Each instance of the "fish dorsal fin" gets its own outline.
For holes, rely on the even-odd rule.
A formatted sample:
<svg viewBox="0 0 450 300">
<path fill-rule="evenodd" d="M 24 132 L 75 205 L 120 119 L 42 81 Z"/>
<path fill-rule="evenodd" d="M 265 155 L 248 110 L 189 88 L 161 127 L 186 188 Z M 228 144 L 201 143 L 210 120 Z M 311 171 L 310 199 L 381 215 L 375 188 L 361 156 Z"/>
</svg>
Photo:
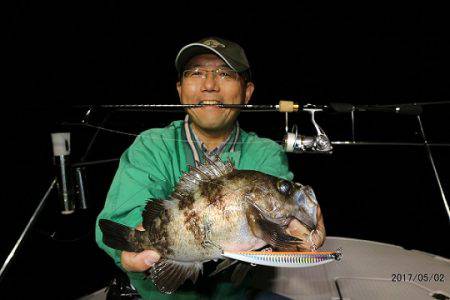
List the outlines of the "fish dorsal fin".
<svg viewBox="0 0 450 300">
<path fill-rule="evenodd" d="M 189 278 L 193 281 L 197 279 L 199 272 L 202 271 L 203 266 L 202 263 L 196 262 L 185 262 L 175 261 L 168 259 L 162 259 L 152 267 L 149 271 L 149 276 L 160 292 L 170 294 L 177 290 L 180 285 L 184 283 L 185 280 Z"/>
<path fill-rule="evenodd" d="M 176 187 L 172 197 L 181 200 L 185 199 L 187 195 L 191 195 L 199 186 L 203 182 L 212 180 L 221 177 L 230 173 L 235 169 L 230 159 L 226 164 L 221 161 L 220 156 L 217 156 L 212 160 L 205 156 L 205 162 L 197 167 L 189 166 L 190 170 L 187 174 L 185 171 Z"/>
</svg>

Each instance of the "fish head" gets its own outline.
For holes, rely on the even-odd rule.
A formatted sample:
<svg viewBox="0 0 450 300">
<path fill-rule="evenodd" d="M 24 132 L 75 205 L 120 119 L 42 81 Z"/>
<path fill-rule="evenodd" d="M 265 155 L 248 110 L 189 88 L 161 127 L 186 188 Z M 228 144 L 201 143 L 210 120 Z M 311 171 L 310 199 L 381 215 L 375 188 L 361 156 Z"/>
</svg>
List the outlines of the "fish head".
<svg viewBox="0 0 450 300">
<path fill-rule="evenodd" d="M 271 202 L 272 211 L 265 211 L 269 212 L 268 217 L 273 220 L 283 220 L 276 223 L 286 225 L 294 218 L 306 226 L 308 230 L 314 230 L 317 226 L 317 217 L 318 203 L 312 187 L 279 178 L 273 178 L 272 183 L 274 190 L 271 194 L 273 197 L 266 197 L 264 202 Z"/>
</svg>

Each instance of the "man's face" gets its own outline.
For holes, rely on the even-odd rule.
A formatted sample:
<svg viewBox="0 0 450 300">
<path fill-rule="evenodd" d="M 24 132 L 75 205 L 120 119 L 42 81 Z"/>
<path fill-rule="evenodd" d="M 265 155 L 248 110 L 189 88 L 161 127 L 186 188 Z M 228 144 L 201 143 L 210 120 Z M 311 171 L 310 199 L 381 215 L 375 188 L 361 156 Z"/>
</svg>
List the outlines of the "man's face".
<svg viewBox="0 0 450 300">
<path fill-rule="evenodd" d="M 220 80 L 220 76 L 213 74 L 213 72 L 208 72 L 206 78 L 198 80 L 191 80 L 183 78 L 177 84 L 178 93 L 182 104 L 197 104 L 203 101 L 216 101 L 226 104 L 245 104 L 249 102 L 254 89 L 253 83 L 250 82 L 246 83 L 239 77 L 235 80 Z M 237 109 L 221 108 L 214 106 L 205 106 L 200 108 L 195 108 L 186 110 L 191 120 L 197 126 L 206 131 L 220 131 L 228 128 L 233 124 L 239 113 Z M 213 54 L 203 54 L 194 57 L 188 62 L 185 69 L 190 69 L 199 68 L 209 70 L 214 70 L 220 68 L 225 69 L 229 69 L 225 62 L 217 56 Z"/>
</svg>

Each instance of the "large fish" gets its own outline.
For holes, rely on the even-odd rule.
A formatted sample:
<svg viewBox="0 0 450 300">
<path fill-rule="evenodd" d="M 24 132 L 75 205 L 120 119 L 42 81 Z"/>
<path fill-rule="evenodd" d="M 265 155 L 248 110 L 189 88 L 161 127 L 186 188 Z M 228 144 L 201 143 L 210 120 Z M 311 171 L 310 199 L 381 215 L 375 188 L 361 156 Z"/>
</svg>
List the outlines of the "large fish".
<svg viewBox="0 0 450 300">
<path fill-rule="evenodd" d="M 99 221 L 104 243 L 111 248 L 134 252 L 140 252 L 147 249 L 156 250 L 161 254 L 161 259 L 149 271 L 149 276 L 161 292 L 172 294 L 188 277 L 195 283 L 205 261 L 220 259 L 223 250 L 239 250 L 244 251 L 258 249 L 268 244 L 275 248 L 282 250 L 292 249 L 301 243 L 300 239 L 286 234 L 286 227 L 294 217 L 312 231 L 317 226 L 316 213 L 318 205 L 314 193 L 310 187 L 251 170 L 237 170 L 229 160 L 225 165 L 218 157 L 214 161 L 208 160 L 202 165 L 190 168 L 190 172 L 184 174 L 177 185 L 169 200 L 149 200 L 142 214 L 144 231 L 140 231 L 105 219 Z M 218 271 L 233 263 L 226 262 L 218 266 Z"/>
</svg>

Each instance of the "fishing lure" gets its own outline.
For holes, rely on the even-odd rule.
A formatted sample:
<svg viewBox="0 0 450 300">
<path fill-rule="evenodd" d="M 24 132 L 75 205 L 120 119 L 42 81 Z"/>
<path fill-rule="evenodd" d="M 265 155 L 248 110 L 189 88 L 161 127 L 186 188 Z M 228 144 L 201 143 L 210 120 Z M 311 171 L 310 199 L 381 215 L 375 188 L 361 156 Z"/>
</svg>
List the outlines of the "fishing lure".
<svg viewBox="0 0 450 300">
<path fill-rule="evenodd" d="M 242 261 L 255 265 L 260 265 L 276 267 L 297 268 L 317 266 L 334 261 L 339 261 L 342 256 L 342 251 L 339 249 L 335 251 L 309 252 L 282 252 L 260 251 L 223 251 L 223 256 Z"/>
</svg>

